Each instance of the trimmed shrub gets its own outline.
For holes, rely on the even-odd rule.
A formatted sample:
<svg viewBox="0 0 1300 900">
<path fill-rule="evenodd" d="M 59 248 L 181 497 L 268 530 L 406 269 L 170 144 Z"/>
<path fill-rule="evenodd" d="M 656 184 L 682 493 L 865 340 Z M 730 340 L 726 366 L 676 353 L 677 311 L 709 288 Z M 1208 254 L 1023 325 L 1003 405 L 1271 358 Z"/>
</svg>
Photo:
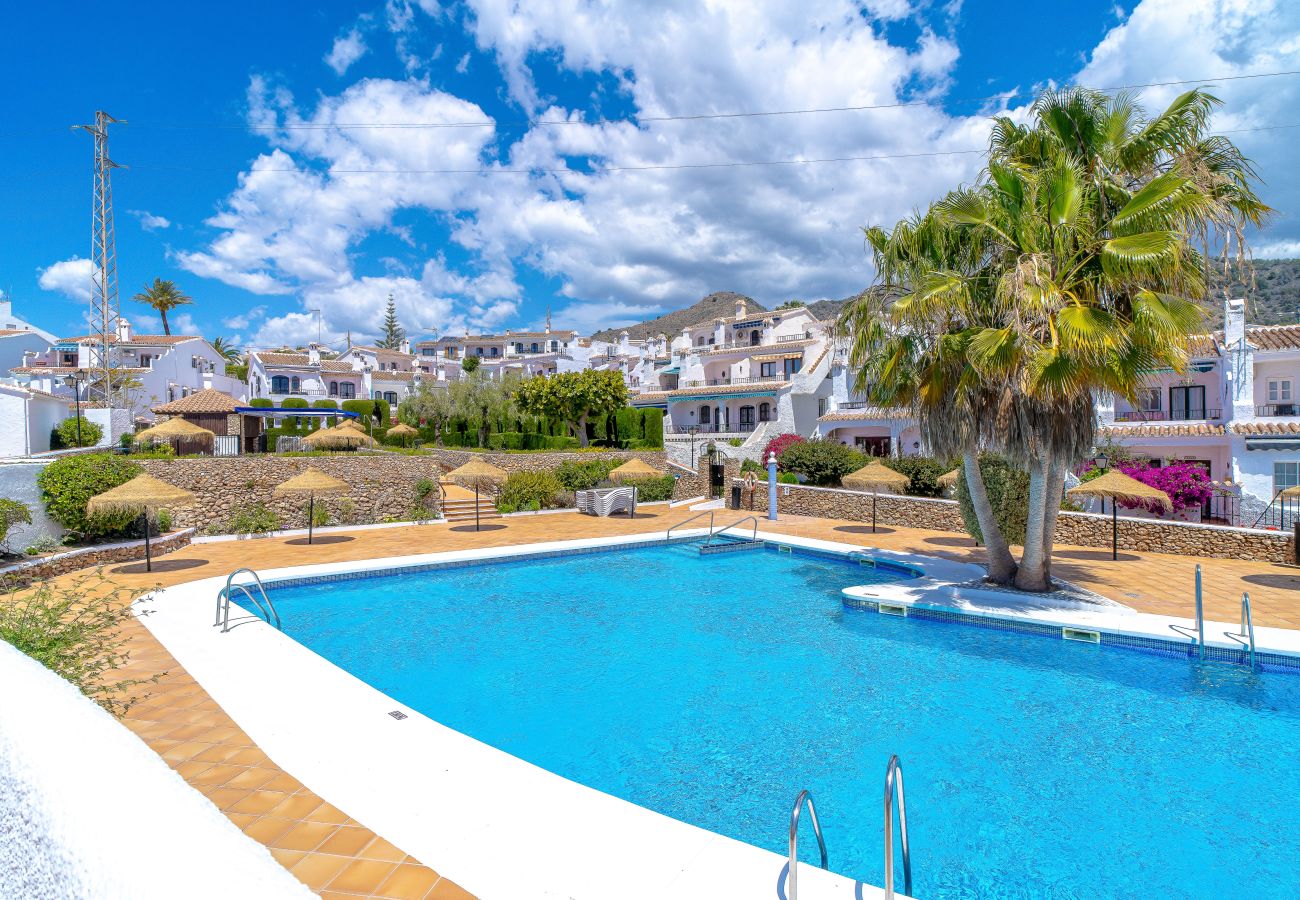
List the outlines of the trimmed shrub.
<svg viewBox="0 0 1300 900">
<path fill-rule="evenodd" d="M 95 446 L 104 434 L 101 426 L 88 420 L 83 416 L 79 418 L 75 416 L 61 422 L 52 430 L 50 440 L 52 450 Z M 80 443 L 78 443 L 78 421 L 80 421 Z"/>
<path fill-rule="evenodd" d="M 252 407 L 263 408 L 270 408 L 274 406 L 273 401 L 269 398 L 254 398 L 249 401 L 249 405 Z"/>
<path fill-rule="evenodd" d="M 808 483 L 817 486 L 837 486 L 843 477 L 866 464 L 866 455 L 842 445 L 837 441 L 818 439 L 807 441 L 801 439 L 790 444 L 778 455 L 778 464 L 782 470 L 803 475 Z"/>
<path fill-rule="evenodd" d="M 281 404 L 282 408 L 289 409 L 309 408 L 309 404 L 306 399 L 299 397 L 288 397 Z"/>
<path fill-rule="evenodd" d="M 560 496 L 565 488 L 554 473 L 543 471 L 521 471 L 510 474 L 502 486 L 498 498 L 498 510 L 502 506 L 509 506 L 517 510 L 530 509 L 554 508 L 561 505 Z"/>
<path fill-rule="evenodd" d="M 565 490 L 574 491 L 590 489 L 608 478 L 609 474 L 613 469 L 622 464 L 622 460 L 598 459 L 588 460 L 567 460 L 561 463 L 555 471 L 555 475 Z"/>
<path fill-rule="evenodd" d="M 888 457 L 880 460 L 885 466 L 909 477 L 911 482 L 905 492 L 909 496 L 930 497 L 939 497 L 943 495 L 943 489 L 937 483 L 938 478 L 953 467 L 930 457 L 918 456 L 905 456 L 903 457 Z"/>
<path fill-rule="evenodd" d="M 643 410 L 643 435 L 648 448 L 662 448 L 664 444 L 664 432 L 663 428 L 664 410 L 653 408 Z"/>
<path fill-rule="evenodd" d="M 765 464 L 772 453 L 776 454 L 779 463 L 782 455 L 786 449 L 793 445 L 805 442 L 805 439 L 793 433 L 779 435 L 770 440 L 762 452 L 762 459 Z"/>
<path fill-rule="evenodd" d="M 356 413 L 364 420 L 372 417 L 374 409 L 374 401 L 367 399 L 350 399 L 342 401 L 340 408 L 345 411 Z"/>
<path fill-rule="evenodd" d="M 331 409 L 337 409 L 339 404 L 333 399 L 320 399 L 312 402 L 312 408 Z"/>
<path fill-rule="evenodd" d="M 793 472 L 782 472 L 778 474 L 778 483 L 785 484 L 800 484 L 798 477 Z"/>
<path fill-rule="evenodd" d="M 642 440 L 644 436 L 644 427 L 642 411 L 632 407 L 625 407 L 617 411 L 615 417 L 617 425 L 617 431 L 618 439 L 621 445 L 628 446 L 634 441 Z"/>
<path fill-rule="evenodd" d="M 639 502 L 655 502 L 671 499 L 676 479 L 670 475 L 666 476 L 624 480 L 623 485 L 637 488 Z"/>
<path fill-rule="evenodd" d="M 61 458 L 52 462 L 38 475 L 37 481 L 47 513 L 67 530 L 98 538 L 125 536 L 139 519 L 138 513 L 128 511 L 89 518 L 86 513 L 86 503 L 94 496 L 125 483 L 143 471 L 140 466 L 117 454 L 95 453 Z"/>
<path fill-rule="evenodd" d="M 1022 544 L 1025 536 L 1028 509 L 1029 477 L 1027 472 L 997 454 L 981 454 L 979 458 L 982 476 L 994 515 L 1005 538 L 1010 544 Z M 960 478 L 957 483 L 957 497 L 961 514 L 967 531 L 977 542 L 984 542 L 969 495 L 965 478 Z"/>
<path fill-rule="evenodd" d="M 390 426 L 391 418 L 391 410 L 388 401 L 383 399 L 376 399 L 372 401 L 372 415 L 378 418 L 377 426 L 385 429 Z"/>
</svg>

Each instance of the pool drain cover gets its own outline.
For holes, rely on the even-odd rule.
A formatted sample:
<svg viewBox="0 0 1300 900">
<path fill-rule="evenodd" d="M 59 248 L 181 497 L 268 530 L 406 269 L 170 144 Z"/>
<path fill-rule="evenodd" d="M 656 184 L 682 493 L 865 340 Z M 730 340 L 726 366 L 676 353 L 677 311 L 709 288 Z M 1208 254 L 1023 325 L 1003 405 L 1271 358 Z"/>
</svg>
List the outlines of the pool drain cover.
<svg viewBox="0 0 1300 900">
<path fill-rule="evenodd" d="M 402 720 L 408 717 L 407 715 L 399 710 L 395 710 L 388 713 L 391 717 L 397 720 Z"/>
</svg>

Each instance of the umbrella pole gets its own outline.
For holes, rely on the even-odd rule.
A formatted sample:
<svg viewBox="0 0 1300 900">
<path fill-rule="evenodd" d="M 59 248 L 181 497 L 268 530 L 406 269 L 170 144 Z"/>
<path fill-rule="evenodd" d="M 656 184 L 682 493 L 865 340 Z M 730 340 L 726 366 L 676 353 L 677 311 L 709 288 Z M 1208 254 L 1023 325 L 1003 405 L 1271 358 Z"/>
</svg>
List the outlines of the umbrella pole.
<svg viewBox="0 0 1300 900">
<path fill-rule="evenodd" d="M 876 507 L 877 493 L 873 488 L 872 499 L 873 497 L 872 510 L 872 533 L 876 533 L 877 527 L 877 512 Z"/>
<path fill-rule="evenodd" d="M 314 495 L 309 495 L 308 526 L 308 544 L 311 545 L 313 541 L 314 511 Z"/>
<path fill-rule="evenodd" d="M 152 572 L 150 533 L 150 524 L 147 510 L 143 513 L 144 523 L 145 546 L 146 558 L 146 572 Z"/>
<path fill-rule="evenodd" d="M 1117 544 L 1117 503 L 1112 497 L 1112 559 L 1116 561 L 1118 557 Z"/>
</svg>

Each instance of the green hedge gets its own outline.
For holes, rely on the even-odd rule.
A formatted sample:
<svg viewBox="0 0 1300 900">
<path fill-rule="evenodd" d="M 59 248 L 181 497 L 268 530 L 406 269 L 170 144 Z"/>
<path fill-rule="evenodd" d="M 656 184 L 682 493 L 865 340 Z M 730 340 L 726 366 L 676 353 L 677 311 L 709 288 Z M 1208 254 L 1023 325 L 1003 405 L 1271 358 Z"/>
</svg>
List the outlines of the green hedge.
<svg viewBox="0 0 1300 900">
<path fill-rule="evenodd" d="M 790 444 L 779 454 L 778 461 L 781 471 L 802 474 L 809 484 L 816 486 L 837 486 L 843 477 L 867 464 L 867 457 L 860 452 L 849 448 L 833 440 L 815 439 Z"/>
<path fill-rule="evenodd" d="M 657 408 L 643 409 L 643 429 L 645 443 L 651 448 L 662 448 L 664 444 L 664 437 L 663 422 L 665 411 Z"/>
<path fill-rule="evenodd" d="M 943 497 L 944 490 L 937 482 L 938 478 L 952 468 L 952 464 L 946 464 L 930 457 L 922 456 L 904 456 L 881 459 L 885 466 L 909 477 L 910 483 L 905 492 L 909 496 L 930 497 Z"/>
<path fill-rule="evenodd" d="M 119 455 L 98 453 L 64 457 L 52 462 L 38 475 L 37 482 L 47 513 L 67 529 L 94 538 L 124 537 L 131 534 L 139 518 L 139 513 L 129 511 L 92 517 L 87 517 L 86 504 L 93 497 L 130 480 L 144 471 L 140 466 Z"/>
<path fill-rule="evenodd" d="M 274 406 L 274 404 L 272 400 L 268 398 L 254 398 L 248 402 L 251 407 L 262 408 L 270 408 Z"/>
<path fill-rule="evenodd" d="M 282 402 L 281 407 L 287 409 L 309 408 L 309 404 L 306 399 L 298 397 L 289 397 Z"/>
<path fill-rule="evenodd" d="M 559 465 L 555 471 L 556 476 L 566 490 L 574 491 L 590 489 L 608 478 L 609 473 L 623 462 L 622 460 L 600 459 L 590 459 L 588 460 L 566 460 Z"/>
</svg>

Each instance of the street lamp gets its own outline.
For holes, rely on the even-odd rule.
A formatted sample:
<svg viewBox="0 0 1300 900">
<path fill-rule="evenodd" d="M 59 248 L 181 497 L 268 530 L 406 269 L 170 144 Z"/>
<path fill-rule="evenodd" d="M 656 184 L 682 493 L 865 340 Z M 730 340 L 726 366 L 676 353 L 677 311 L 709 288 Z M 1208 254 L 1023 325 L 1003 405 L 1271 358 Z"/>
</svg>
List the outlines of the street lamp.
<svg viewBox="0 0 1300 900">
<path fill-rule="evenodd" d="M 86 376 L 83 370 L 76 370 L 73 374 L 69 375 L 64 378 L 65 385 L 73 389 L 75 402 L 76 416 L 76 435 L 78 449 L 82 446 L 81 412 L 80 401 L 80 386 Z"/>
<path fill-rule="evenodd" d="M 692 464 L 691 468 L 694 472 L 696 468 L 696 457 L 695 442 L 700 429 L 694 424 L 688 427 L 687 431 L 690 436 L 691 442 L 691 455 Z"/>
</svg>

